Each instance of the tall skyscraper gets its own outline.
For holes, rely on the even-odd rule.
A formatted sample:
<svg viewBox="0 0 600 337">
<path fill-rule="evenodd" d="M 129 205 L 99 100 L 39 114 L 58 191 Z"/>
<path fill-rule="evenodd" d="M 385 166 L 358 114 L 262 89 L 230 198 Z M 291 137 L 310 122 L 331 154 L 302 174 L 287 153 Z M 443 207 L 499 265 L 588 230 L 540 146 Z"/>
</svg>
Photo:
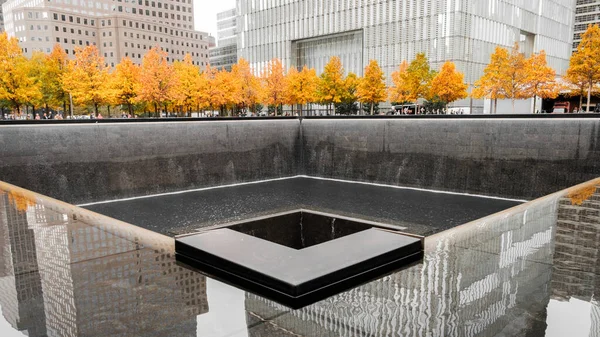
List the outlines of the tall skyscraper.
<svg viewBox="0 0 600 337">
<path fill-rule="evenodd" d="M 588 25 L 593 24 L 600 24 L 600 0 L 576 0 L 575 20 L 574 33 L 573 46 L 573 50 L 576 50 L 581 40 L 581 36 L 587 29 Z"/>
<path fill-rule="evenodd" d="M 4 13 L 5 27 L 8 34 L 17 38 L 26 56 L 30 56 L 34 50 L 50 52 L 55 43 L 59 43 L 67 52 L 69 56 L 73 57 L 75 48 L 90 45 L 97 45 L 107 64 L 115 65 L 124 57 L 129 57 L 136 63 L 140 63 L 145 53 L 154 46 L 159 46 L 168 53 L 168 61 L 182 60 L 187 52 L 191 55 L 194 63 L 200 66 L 206 65 L 208 61 L 208 34 L 194 30 L 193 0 L 154 1 L 146 0 L 119 1 L 101 0 L 92 2 L 80 0 L 8 0 L 1 6 Z"/>
<path fill-rule="evenodd" d="M 236 23 L 237 19 L 236 8 L 217 13 L 217 47 L 210 49 L 210 63 L 212 67 L 223 68 L 230 71 L 233 64 L 237 63 L 237 37 L 236 33 L 237 25 Z"/>
<path fill-rule="evenodd" d="M 458 70 L 465 74 L 465 81 L 471 85 L 481 76 L 496 46 L 510 48 L 517 41 L 526 55 L 545 50 L 549 64 L 560 75 L 567 69 L 572 46 L 575 0 L 541 0 L 521 1 L 499 0 L 442 0 L 423 1 L 413 0 L 401 1 L 391 0 L 375 1 L 361 0 L 351 1 L 293 0 L 284 2 L 238 0 L 237 5 L 239 19 L 238 50 L 239 56 L 248 59 L 254 68 L 262 69 L 271 58 L 279 57 L 286 67 L 308 65 L 320 72 L 331 55 L 339 56 L 346 70 L 362 75 L 363 69 L 371 59 L 377 60 L 391 85 L 391 72 L 396 70 L 402 61 L 414 59 L 416 53 L 425 53 L 433 69 L 439 69 L 444 62 L 450 60 L 456 64 Z M 476 102 L 480 110 L 484 102 Z"/>
<path fill-rule="evenodd" d="M 2 8 L 2 4 L 7 1 L 5 0 L 0 0 L 0 33 L 4 31 L 4 18 Z"/>
</svg>

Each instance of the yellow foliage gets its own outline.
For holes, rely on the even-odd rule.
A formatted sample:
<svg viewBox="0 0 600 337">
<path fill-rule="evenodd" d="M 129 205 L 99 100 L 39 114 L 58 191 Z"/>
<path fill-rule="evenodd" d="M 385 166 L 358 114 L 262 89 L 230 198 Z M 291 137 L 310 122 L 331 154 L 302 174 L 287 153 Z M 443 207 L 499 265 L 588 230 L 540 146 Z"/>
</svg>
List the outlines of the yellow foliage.
<svg viewBox="0 0 600 337">
<path fill-rule="evenodd" d="M 198 97 L 198 83 L 200 75 L 199 68 L 192 63 L 192 58 L 190 54 L 186 54 L 182 62 L 176 61 L 173 65 L 174 75 L 176 84 L 173 86 L 171 96 L 174 101 L 175 105 L 186 111 L 190 111 L 197 101 Z"/>
<path fill-rule="evenodd" d="M 325 65 L 323 73 L 320 75 L 320 79 L 318 83 L 317 96 L 319 101 L 326 104 L 340 103 L 346 94 L 344 88 L 346 84 L 344 77 L 344 70 L 340 58 L 336 56 L 332 56 L 327 64 Z"/>
<path fill-rule="evenodd" d="M 85 105 L 93 105 L 97 115 L 99 106 L 108 102 L 111 94 L 108 69 L 95 44 L 84 48 L 75 48 L 75 60 L 69 61 L 67 71 L 63 74 L 62 83 L 65 90 L 71 94 L 75 103 Z"/>
<path fill-rule="evenodd" d="M 285 78 L 284 69 L 280 59 L 274 58 L 267 65 L 263 72 L 263 79 L 265 91 L 265 102 L 269 105 L 273 105 L 277 106 L 285 103 Z"/>
<path fill-rule="evenodd" d="M 140 73 L 140 85 L 137 98 L 141 101 L 145 101 L 155 106 L 155 112 L 158 116 L 158 107 L 166 103 L 172 99 L 172 92 L 173 88 L 176 84 L 176 79 L 173 75 L 173 67 L 166 61 L 167 53 L 158 47 L 154 47 L 143 57 Z"/>
<path fill-rule="evenodd" d="M 31 75 L 29 62 L 23 55 L 17 39 L 13 37 L 9 38 L 6 32 L 0 34 L 0 100 L 5 100 L 10 102 L 18 114 L 20 114 L 20 106 L 29 101 L 31 97 L 38 97 L 40 93 L 38 84 Z"/>
<path fill-rule="evenodd" d="M 596 182 L 592 182 L 590 183 L 583 186 L 583 187 L 576 190 L 568 194 L 568 198 L 570 199 L 572 205 L 582 205 L 584 201 L 588 200 L 596 191 Z"/>
<path fill-rule="evenodd" d="M 431 82 L 437 73 L 431 70 L 427 59 L 424 53 L 418 53 L 413 61 L 409 65 L 406 71 L 406 76 L 404 85 L 408 95 L 406 97 L 408 101 L 416 102 L 420 98 L 430 99 L 429 98 Z"/>
<path fill-rule="evenodd" d="M 371 110 L 370 114 L 373 115 L 373 108 L 375 104 L 385 100 L 386 96 L 386 89 L 384 73 L 383 73 L 376 60 L 371 60 L 364 70 L 364 76 L 359 80 L 356 93 L 359 101 L 370 104 Z"/>
<path fill-rule="evenodd" d="M 140 67 L 132 62 L 128 57 L 122 59 L 120 63 L 116 65 L 116 69 L 111 75 L 111 82 L 112 94 L 116 103 L 119 104 L 127 105 L 129 114 L 133 114 L 133 106 L 137 100 L 137 93 L 140 89 L 140 84 L 139 80 L 140 72 Z"/>
<path fill-rule="evenodd" d="M 388 95 L 390 102 L 395 102 L 400 103 L 407 102 L 409 99 L 408 79 L 407 81 L 408 74 L 407 71 L 409 65 L 407 61 L 403 61 L 399 66 L 398 70 L 394 71 L 391 75 L 393 86 L 388 89 Z"/>
<path fill-rule="evenodd" d="M 299 104 L 302 112 L 302 106 L 308 103 L 313 102 L 317 99 L 317 90 L 319 78 L 317 77 L 315 69 L 304 66 L 302 70 L 300 71 L 293 67 L 289 69 L 286 79 L 286 100 L 288 104 Z"/>
<path fill-rule="evenodd" d="M 231 73 L 232 73 L 233 79 L 237 81 L 236 90 L 237 88 L 238 94 L 236 92 L 237 100 L 244 108 L 249 107 L 253 107 L 257 104 L 262 101 L 266 93 L 262 85 L 261 80 L 254 75 L 248 62 L 244 58 L 240 58 L 237 64 L 233 65 Z"/>
<path fill-rule="evenodd" d="M 555 81 L 556 75 L 555 71 L 550 67 L 547 64 L 545 51 L 543 50 L 537 54 L 533 54 L 530 58 L 526 60 L 525 73 L 525 81 L 526 91 L 525 96 L 534 98 L 533 112 L 535 113 L 536 109 L 536 97 L 547 98 L 555 98 L 559 92 L 559 87 Z"/>
<path fill-rule="evenodd" d="M 496 47 L 495 51 L 491 56 L 490 62 L 484 70 L 482 77 L 475 82 L 475 87 L 471 94 L 472 97 L 477 99 L 486 98 L 490 99 L 497 103 L 497 99 L 502 99 L 507 98 L 506 88 L 507 76 L 505 69 L 509 67 L 509 52 L 504 48 L 500 47 Z"/>
<path fill-rule="evenodd" d="M 596 84 L 600 82 L 600 28 L 595 24 L 593 25 L 589 25 L 587 30 L 581 37 L 582 40 L 578 46 L 577 51 L 571 56 L 570 65 L 567 71 L 567 77 L 571 82 L 576 83 L 578 82 L 584 84 L 587 88 L 587 99 L 588 111 L 589 113 L 591 95 Z"/>
<path fill-rule="evenodd" d="M 438 96 L 443 102 L 450 103 L 457 100 L 466 98 L 468 96 L 467 89 L 468 85 L 464 83 L 464 75 L 456 70 L 455 63 L 448 61 L 443 64 L 439 73 L 433 78 L 431 85 L 431 91 L 430 96 L 433 97 Z"/>
</svg>

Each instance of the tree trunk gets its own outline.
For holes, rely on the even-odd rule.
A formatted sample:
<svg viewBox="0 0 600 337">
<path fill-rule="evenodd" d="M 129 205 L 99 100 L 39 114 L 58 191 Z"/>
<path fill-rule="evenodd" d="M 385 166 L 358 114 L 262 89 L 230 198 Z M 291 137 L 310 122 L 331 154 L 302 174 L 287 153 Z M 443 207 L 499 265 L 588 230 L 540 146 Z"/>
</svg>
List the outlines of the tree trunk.
<svg viewBox="0 0 600 337">
<path fill-rule="evenodd" d="M 161 117 L 159 115 L 158 108 L 158 104 L 156 103 L 154 103 L 155 110 L 155 114 L 157 118 Z"/>
<path fill-rule="evenodd" d="M 591 80 L 588 87 L 587 98 L 587 105 L 586 112 L 590 113 L 589 112 L 591 95 L 592 86 L 592 84 Z M 581 107 L 580 108 L 581 110 Z"/>
<path fill-rule="evenodd" d="M 96 103 L 94 103 L 94 107 L 96 119 L 98 116 L 98 104 Z"/>
<path fill-rule="evenodd" d="M 374 105 L 372 101 L 370 104 L 370 115 L 373 115 L 374 109 Z"/>
<path fill-rule="evenodd" d="M 514 98 L 510 101 L 512 101 L 512 112 L 514 115 L 515 111 L 515 100 Z"/>
<path fill-rule="evenodd" d="M 132 115 L 133 117 L 133 111 L 132 104 L 130 103 L 128 103 L 128 111 L 129 115 Z"/>
<path fill-rule="evenodd" d="M 108 116 L 106 117 L 111 118 L 110 107 L 110 105 L 107 105 L 107 114 Z"/>
<path fill-rule="evenodd" d="M 63 100 L 63 112 L 64 116 L 62 117 L 66 118 L 67 116 L 66 106 L 66 102 L 67 101 Z"/>
<path fill-rule="evenodd" d="M 299 116 L 303 116 L 303 106 L 304 105 L 300 104 L 300 109 L 299 107 L 300 111 Z"/>
<path fill-rule="evenodd" d="M 494 99 L 494 114 L 497 114 L 497 99 L 498 98 Z"/>
<path fill-rule="evenodd" d="M 536 111 L 536 101 L 537 95 L 534 95 L 533 98 L 534 102 L 533 103 L 533 112 L 535 115 Z"/>
</svg>

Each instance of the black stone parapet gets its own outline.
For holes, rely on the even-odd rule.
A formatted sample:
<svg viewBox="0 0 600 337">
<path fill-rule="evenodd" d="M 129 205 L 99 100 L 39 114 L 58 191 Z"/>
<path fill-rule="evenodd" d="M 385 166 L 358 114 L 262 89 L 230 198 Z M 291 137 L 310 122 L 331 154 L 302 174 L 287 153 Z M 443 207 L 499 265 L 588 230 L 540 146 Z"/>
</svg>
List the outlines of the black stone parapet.
<svg viewBox="0 0 600 337">
<path fill-rule="evenodd" d="M 176 257 L 178 261 L 191 266 L 221 280 L 274 300 L 293 308 L 299 308 L 333 295 L 421 260 L 423 256 L 423 238 L 405 235 L 395 230 L 364 225 L 361 229 L 359 222 L 347 220 L 336 225 L 340 228 L 349 227 L 347 231 L 331 237 L 327 240 L 311 246 L 283 246 L 281 242 L 290 242 L 289 237 L 294 237 L 285 231 L 285 226 L 295 231 L 295 220 L 279 216 L 273 220 L 280 222 L 279 229 L 269 235 L 261 234 L 257 236 L 250 235 L 241 231 L 246 226 L 252 231 L 256 224 L 263 223 L 269 219 L 255 220 L 227 228 L 220 228 L 177 238 L 175 242 Z M 321 226 L 318 217 L 331 222 L 330 218 L 303 211 L 287 215 L 304 214 L 313 216 L 310 220 L 303 220 L 318 226 L 304 234 L 309 241 L 318 237 L 320 232 L 326 236 L 330 231 L 331 226 Z M 280 238 L 275 242 L 274 237 Z"/>
</svg>

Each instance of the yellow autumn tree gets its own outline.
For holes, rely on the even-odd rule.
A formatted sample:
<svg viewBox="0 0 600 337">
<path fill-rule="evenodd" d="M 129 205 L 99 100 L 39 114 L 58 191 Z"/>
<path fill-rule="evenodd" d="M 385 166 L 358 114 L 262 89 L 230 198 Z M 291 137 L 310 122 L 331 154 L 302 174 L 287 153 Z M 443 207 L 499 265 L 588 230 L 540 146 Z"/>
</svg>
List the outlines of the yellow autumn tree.
<svg viewBox="0 0 600 337">
<path fill-rule="evenodd" d="M 274 58 L 267 65 L 263 71 L 262 79 L 263 78 L 265 93 L 265 101 L 267 105 L 275 106 L 276 112 L 285 102 L 285 78 L 284 69 L 280 59 Z"/>
<path fill-rule="evenodd" d="M 232 66 L 232 71 L 231 71 L 233 78 L 237 80 L 239 93 L 238 94 L 239 102 L 244 110 L 249 107 L 252 111 L 256 111 L 257 104 L 262 101 L 264 95 L 265 95 L 261 80 L 254 75 L 248 62 L 244 58 L 240 58 L 236 64 Z"/>
<path fill-rule="evenodd" d="M 405 88 L 408 94 L 407 99 L 409 101 L 415 102 L 420 98 L 429 99 L 431 82 L 437 73 L 431 69 L 427 58 L 424 53 L 418 53 L 413 61 L 409 65 L 406 70 Z"/>
<path fill-rule="evenodd" d="M 317 89 L 319 78 L 317 77 L 315 69 L 304 66 L 302 70 L 300 71 L 293 67 L 288 71 L 286 85 L 286 95 L 288 104 L 298 104 L 300 107 L 300 116 L 302 113 L 303 105 L 313 102 L 317 99 Z"/>
<path fill-rule="evenodd" d="M 431 83 L 431 89 L 430 97 L 437 97 L 446 104 L 453 102 L 457 100 L 466 98 L 468 95 L 467 90 L 468 86 L 464 81 L 464 75 L 456 70 L 455 64 L 450 61 L 446 61 L 442 66 L 439 72 L 433 79 Z"/>
<path fill-rule="evenodd" d="M 207 99 L 212 110 L 219 109 L 222 116 L 226 113 L 229 114 L 227 107 L 238 103 L 239 99 L 236 95 L 238 85 L 230 72 L 224 69 L 218 70 L 218 69 L 207 66 L 205 72 L 207 80 Z"/>
<path fill-rule="evenodd" d="M 27 61 L 26 65 L 29 76 L 33 81 L 34 87 L 38 89 L 32 91 L 26 102 L 28 106 L 32 107 L 34 114 L 37 107 L 44 106 L 48 112 L 48 105 L 50 97 L 47 94 L 47 90 L 45 82 L 45 63 L 46 55 L 40 51 L 34 51 L 31 58 Z"/>
<path fill-rule="evenodd" d="M 524 68 L 526 69 L 525 80 L 525 85 L 526 89 L 525 96 L 529 97 L 533 97 L 534 103 L 532 112 L 536 113 L 536 98 L 539 97 L 546 99 L 547 98 L 555 98 L 559 92 L 559 88 L 555 80 L 556 74 L 554 70 L 550 67 L 547 64 L 545 51 L 543 49 L 540 53 L 534 54 L 526 60 L 527 66 Z"/>
<path fill-rule="evenodd" d="M 156 116 L 160 118 L 159 109 L 160 106 L 166 106 L 171 99 L 172 90 L 176 82 L 173 72 L 172 66 L 167 63 L 167 53 L 160 48 L 155 46 L 144 56 L 140 70 L 140 84 L 138 94 L 139 100 L 153 105 Z"/>
<path fill-rule="evenodd" d="M 409 101 L 409 94 L 407 76 L 407 70 L 409 65 L 406 60 L 400 64 L 398 69 L 391 74 L 392 81 L 393 85 L 388 89 L 388 99 L 393 103 L 404 103 Z"/>
<path fill-rule="evenodd" d="M 588 86 L 587 84 L 587 80 L 579 74 L 572 72 L 567 72 L 564 77 L 565 83 L 564 82 L 565 95 L 571 97 L 579 96 L 579 107 L 583 107 L 583 98 L 587 93 Z M 595 85 L 592 89 L 592 94 L 597 94 L 599 89 Z"/>
<path fill-rule="evenodd" d="M 371 60 L 364 70 L 364 76 L 358 80 L 358 83 L 356 92 L 359 102 L 370 104 L 370 114 L 373 116 L 374 106 L 380 102 L 386 100 L 386 92 L 385 77 L 383 72 L 379 66 L 376 60 Z"/>
<path fill-rule="evenodd" d="M 63 88 L 61 80 L 68 67 L 68 57 L 65 51 L 59 44 L 55 44 L 50 54 L 45 58 L 45 70 L 43 82 L 45 87 L 45 91 L 44 95 L 47 95 L 50 106 L 55 108 L 62 106 L 66 115 L 67 108 L 67 104 L 69 100 L 68 93 Z"/>
<path fill-rule="evenodd" d="M 75 59 L 70 61 L 67 70 L 64 74 L 62 80 L 63 86 L 66 91 L 71 94 L 75 103 L 80 105 L 93 106 L 97 116 L 99 106 L 107 102 L 110 95 L 109 75 L 108 68 L 103 58 L 95 45 L 91 45 L 84 48 L 75 48 Z"/>
<path fill-rule="evenodd" d="M 336 56 L 332 56 L 327 64 L 325 65 L 323 73 L 320 75 L 320 79 L 318 83 L 317 94 L 318 100 L 322 103 L 328 105 L 328 110 L 333 104 L 334 108 L 333 112 L 335 115 L 335 108 L 334 104 L 342 102 L 342 100 L 347 93 L 345 90 L 345 85 L 344 70 L 340 58 Z"/>
<path fill-rule="evenodd" d="M 200 72 L 200 74 L 195 85 L 197 89 L 195 96 L 198 108 L 198 110 L 203 110 L 212 107 L 210 97 L 212 69 L 207 65 L 206 68 Z"/>
<path fill-rule="evenodd" d="M 131 58 L 125 57 L 120 63 L 116 65 L 115 71 L 111 75 L 111 85 L 113 92 L 114 98 L 117 104 L 127 105 L 127 110 L 130 115 L 134 114 L 133 106 L 137 101 L 137 94 L 140 89 L 140 84 L 139 80 L 140 72 L 140 67 L 132 62 Z"/>
<path fill-rule="evenodd" d="M 587 110 L 589 113 L 591 96 L 593 91 L 594 86 L 600 82 L 600 27 L 595 24 L 593 25 L 589 25 L 586 31 L 582 34 L 580 43 L 577 48 L 576 52 L 571 56 L 570 63 L 567 73 L 567 77 L 573 79 L 584 82 L 587 87 Z"/>
<path fill-rule="evenodd" d="M 506 90 L 507 74 L 505 70 L 509 65 L 509 54 L 507 49 L 500 47 L 496 47 L 495 51 L 491 56 L 490 62 L 484 70 L 483 76 L 474 83 L 475 87 L 471 94 L 472 97 L 478 99 L 486 98 L 491 99 L 494 103 L 493 113 L 497 113 L 497 100 L 507 98 Z"/>
<path fill-rule="evenodd" d="M 519 50 L 519 45 L 516 41 L 509 54 L 507 67 L 502 69 L 505 87 L 505 94 L 506 98 L 511 99 L 513 114 L 515 111 L 515 100 L 520 99 L 527 98 L 526 83 L 528 71 L 527 67 L 529 65 L 526 61 L 525 57 Z"/>
<path fill-rule="evenodd" d="M 172 92 L 171 96 L 173 99 L 175 104 L 179 109 L 181 113 L 186 113 L 191 115 L 191 110 L 197 104 L 198 79 L 200 75 L 199 68 L 192 63 L 192 58 L 190 54 L 185 54 L 183 61 L 176 61 L 173 65 L 174 75 L 176 83 L 172 88 Z"/>
<path fill-rule="evenodd" d="M 23 55 L 17 39 L 13 37 L 9 38 L 6 32 L 0 34 L 0 100 L 5 100 L 10 103 L 15 110 L 17 115 L 21 113 L 20 109 L 31 97 L 39 95 L 40 91 L 38 85 L 35 80 L 31 75 L 30 68 L 27 60 Z"/>
</svg>

